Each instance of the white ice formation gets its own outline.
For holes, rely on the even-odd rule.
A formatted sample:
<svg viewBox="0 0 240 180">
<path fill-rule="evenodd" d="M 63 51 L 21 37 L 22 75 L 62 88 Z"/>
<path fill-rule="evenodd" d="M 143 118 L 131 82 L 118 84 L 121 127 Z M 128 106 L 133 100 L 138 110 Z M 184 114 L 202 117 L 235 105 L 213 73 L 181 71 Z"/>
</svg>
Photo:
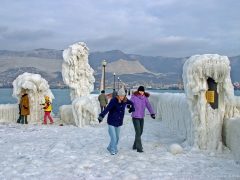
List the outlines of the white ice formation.
<svg viewBox="0 0 240 180">
<path fill-rule="evenodd" d="M 97 123 L 97 117 L 99 110 L 99 104 L 96 95 L 88 95 L 90 96 L 85 96 L 78 98 L 77 98 L 72 102 L 72 106 L 73 114 L 76 126 L 80 127 L 84 127 L 86 125 L 92 125 Z"/>
<path fill-rule="evenodd" d="M 18 104 L 0 104 L 0 122 L 10 122 L 12 123 L 16 122 L 19 117 L 19 109 Z"/>
<path fill-rule="evenodd" d="M 191 116 L 188 106 L 186 98 L 186 95 L 183 93 L 151 93 L 150 97 L 150 101 L 154 108 L 154 112 L 156 112 L 156 117 L 157 119 L 161 119 L 166 126 L 170 130 L 175 134 L 178 136 L 182 137 L 188 145 L 193 145 L 193 135 L 192 130 L 193 132 Z"/>
<path fill-rule="evenodd" d="M 13 97 L 17 98 L 19 103 L 22 95 L 22 91 L 24 90 L 28 93 L 30 108 L 30 115 L 28 118 L 28 122 L 30 123 L 39 122 L 43 120 L 43 110 L 41 105 L 40 104 L 44 102 L 44 96 L 49 96 L 51 100 L 55 98 L 54 97 L 50 89 L 47 81 L 38 74 L 34 74 L 25 72 L 17 77 L 13 82 Z"/>
<path fill-rule="evenodd" d="M 72 100 L 79 97 L 88 95 L 93 91 L 95 79 L 93 75 L 94 71 L 90 66 L 88 62 L 88 50 L 89 50 L 85 43 L 81 42 L 79 42 L 72 45 L 68 48 L 63 51 L 63 58 L 64 60 L 62 66 L 62 75 L 64 83 L 69 86 L 71 99 Z"/>
<path fill-rule="evenodd" d="M 185 140 L 185 144 L 191 145 L 195 148 L 216 151 L 214 150 L 222 151 L 222 135 L 223 121 L 228 121 L 229 118 L 239 117 L 240 103 L 240 98 L 234 96 L 234 91 L 230 77 L 230 63 L 227 57 L 214 54 L 206 54 L 204 55 L 196 55 L 189 58 L 185 63 L 183 69 L 183 77 L 185 92 L 185 94 L 181 93 L 169 93 L 151 94 L 150 99 L 151 103 L 155 106 L 155 110 L 157 114 L 157 118 L 161 119 L 170 129 L 179 136 L 182 136 Z M 207 81 L 209 77 L 215 80 L 217 84 L 218 100 L 218 108 L 214 110 L 206 100 L 206 93 L 209 87 Z"/>
<path fill-rule="evenodd" d="M 225 110 L 226 105 L 232 103 L 234 98 L 234 91 L 230 76 L 230 62 L 227 56 L 222 56 L 215 54 L 207 54 L 203 55 L 196 55 L 189 58 L 185 63 L 183 67 L 183 77 L 184 87 L 187 99 L 188 104 L 190 109 L 194 132 L 194 145 L 201 149 L 217 150 L 217 149 L 221 150 L 222 146 L 222 129 Z M 215 80 L 217 84 L 218 100 L 218 108 L 214 109 L 210 106 L 206 99 L 206 92 L 208 88 L 207 80 L 209 77 Z"/>
<path fill-rule="evenodd" d="M 88 48 L 85 43 L 79 42 L 72 45 L 68 48 L 63 51 L 63 57 L 64 61 L 62 65 L 62 74 L 64 82 L 70 87 L 70 94 L 72 102 L 72 111 L 75 123 L 78 127 L 82 127 L 87 124 L 91 124 L 95 120 L 96 123 L 98 111 L 98 106 L 95 101 L 94 102 L 89 93 L 93 92 L 95 79 L 93 75 L 94 71 L 88 63 Z M 61 110 L 64 111 L 64 107 L 63 106 Z M 61 114 L 65 114 L 64 112 Z"/>
<path fill-rule="evenodd" d="M 59 112 L 61 120 L 64 124 L 69 125 L 76 125 L 73 114 L 72 105 L 63 105 L 59 108 Z"/>
</svg>

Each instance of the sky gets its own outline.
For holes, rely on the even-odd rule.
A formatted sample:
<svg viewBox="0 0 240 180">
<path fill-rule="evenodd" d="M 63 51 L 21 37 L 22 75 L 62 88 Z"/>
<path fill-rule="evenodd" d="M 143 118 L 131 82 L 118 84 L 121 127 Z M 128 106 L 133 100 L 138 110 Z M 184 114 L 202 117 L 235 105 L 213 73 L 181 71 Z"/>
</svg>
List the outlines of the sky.
<svg viewBox="0 0 240 180">
<path fill-rule="evenodd" d="M 64 49 L 76 42 L 82 41 L 86 43 L 91 52 L 99 51 L 120 50 L 126 53 L 154 56 L 180 57 L 206 53 L 217 53 L 223 55 L 231 56 L 240 55 L 240 0 L 131 0 L 0 0 L 0 50 L 29 50 L 39 48 Z"/>
</svg>

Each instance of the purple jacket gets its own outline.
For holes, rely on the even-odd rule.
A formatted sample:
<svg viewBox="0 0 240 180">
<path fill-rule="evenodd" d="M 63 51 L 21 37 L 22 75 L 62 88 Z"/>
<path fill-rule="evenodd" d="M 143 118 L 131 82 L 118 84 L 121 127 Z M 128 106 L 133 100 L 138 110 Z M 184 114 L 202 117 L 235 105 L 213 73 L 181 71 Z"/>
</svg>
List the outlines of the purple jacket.
<svg viewBox="0 0 240 180">
<path fill-rule="evenodd" d="M 132 114 L 132 117 L 135 118 L 144 118 L 145 114 L 145 108 L 147 108 L 150 113 L 151 114 L 155 114 L 152 108 L 152 107 L 149 102 L 148 97 L 150 96 L 149 94 L 145 92 L 143 96 L 138 93 L 138 91 L 137 91 L 133 93 L 130 100 L 133 102 L 135 110 Z"/>
</svg>

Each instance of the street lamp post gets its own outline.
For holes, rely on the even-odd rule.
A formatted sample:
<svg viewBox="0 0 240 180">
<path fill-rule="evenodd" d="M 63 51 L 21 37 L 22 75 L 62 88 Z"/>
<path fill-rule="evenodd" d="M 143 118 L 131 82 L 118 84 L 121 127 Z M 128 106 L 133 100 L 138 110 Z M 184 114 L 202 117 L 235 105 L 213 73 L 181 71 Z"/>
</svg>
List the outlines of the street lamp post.
<svg viewBox="0 0 240 180">
<path fill-rule="evenodd" d="M 120 82 L 119 84 L 120 78 L 118 76 L 118 89 L 119 91 Z"/>
<path fill-rule="evenodd" d="M 105 60 L 102 61 L 103 71 L 103 90 L 105 90 L 105 70 L 107 63 L 107 61 Z"/>
<path fill-rule="evenodd" d="M 113 72 L 114 77 L 114 81 L 113 88 L 115 91 L 115 78 L 116 74 L 114 73 Z"/>
</svg>

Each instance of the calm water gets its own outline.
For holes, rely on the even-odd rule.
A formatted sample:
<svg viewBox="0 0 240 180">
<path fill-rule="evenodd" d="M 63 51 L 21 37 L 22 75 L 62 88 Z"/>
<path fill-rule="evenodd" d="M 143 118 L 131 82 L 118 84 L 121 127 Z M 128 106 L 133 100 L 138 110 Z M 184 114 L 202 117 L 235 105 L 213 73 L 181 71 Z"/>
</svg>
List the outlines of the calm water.
<svg viewBox="0 0 240 180">
<path fill-rule="evenodd" d="M 70 96 L 69 89 L 51 89 L 53 94 L 54 94 L 55 98 L 53 102 L 53 111 L 56 115 L 57 114 L 60 106 L 62 105 L 66 105 L 71 103 L 70 98 Z M 17 101 L 16 99 L 12 97 L 12 89 L 0 89 L 0 104 L 6 104 L 11 103 L 9 104 L 16 103 L 17 103 Z M 166 92 L 177 93 L 181 93 L 184 91 L 174 90 L 149 90 L 149 92 L 162 92 L 160 93 Z M 240 96 L 240 91 L 238 90 L 239 91 L 235 91 L 235 95 Z M 111 90 L 107 90 L 106 93 L 110 93 L 112 92 Z M 95 94 L 96 94 L 100 93 L 97 91 L 92 92 Z"/>
</svg>

